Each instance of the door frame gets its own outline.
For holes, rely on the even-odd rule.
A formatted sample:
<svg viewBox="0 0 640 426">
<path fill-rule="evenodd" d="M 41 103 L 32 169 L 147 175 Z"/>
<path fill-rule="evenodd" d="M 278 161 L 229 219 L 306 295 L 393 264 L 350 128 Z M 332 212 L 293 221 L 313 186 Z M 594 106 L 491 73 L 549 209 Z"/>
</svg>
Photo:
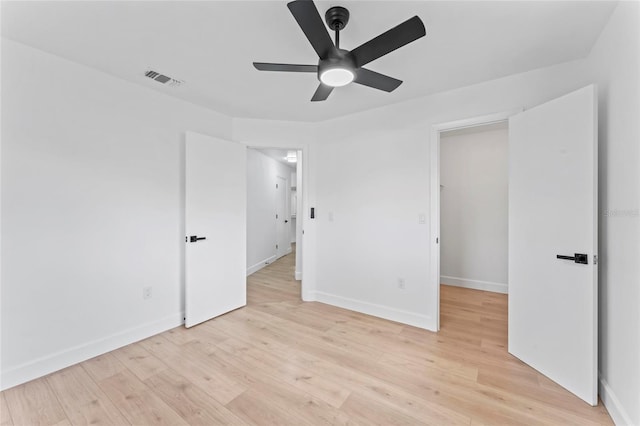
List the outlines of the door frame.
<svg viewBox="0 0 640 426">
<path fill-rule="evenodd" d="M 430 243 L 430 270 L 429 283 L 431 300 L 433 305 L 431 311 L 435 313 L 433 331 L 439 331 L 440 327 L 440 206 L 440 132 L 485 125 L 506 121 L 513 115 L 522 112 L 524 107 L 516 110 L 512 110 L 450 121 L 435 124 L 431 126 L 430 135 L 430 225 L 429 233 Z"/>
</svg>

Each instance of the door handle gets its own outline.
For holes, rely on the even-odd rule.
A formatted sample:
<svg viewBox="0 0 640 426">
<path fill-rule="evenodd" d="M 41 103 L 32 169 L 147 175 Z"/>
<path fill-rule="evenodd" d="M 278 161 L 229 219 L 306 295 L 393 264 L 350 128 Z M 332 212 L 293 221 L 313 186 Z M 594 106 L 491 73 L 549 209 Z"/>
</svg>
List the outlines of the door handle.
<svg viewBox="0 0 640 426">
<path fill-rule="evenodd" d="M 559 255 L 555 256 L 559 259 L 568 260 L 572 260 L 576 263 L 581 264 L 588 264 L 588 256 L 587 254 L 575 253 L 575 255 L 573 256 Z"/>
<path fill-rule="evenodd" d="M 288 220 L 285 220 L 284 223 L 288 223 Z"/>
<path fill-rule="evenodd" d="M 189 237 L 189 241 L 193 243 L 194 242 L 196 242 L 200 240 L 206 240 L 206 237 L 198 237 L 195 235 L 193 235 Z"/>
</svg>

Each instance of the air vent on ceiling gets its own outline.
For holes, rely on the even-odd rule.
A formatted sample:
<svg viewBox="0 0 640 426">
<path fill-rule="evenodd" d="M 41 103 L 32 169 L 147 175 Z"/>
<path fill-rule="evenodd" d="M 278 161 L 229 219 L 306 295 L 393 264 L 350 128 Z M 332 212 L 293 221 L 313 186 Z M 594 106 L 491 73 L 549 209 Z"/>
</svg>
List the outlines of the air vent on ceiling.
<svg viewBox="0 0 640 426">
<path fill-rule="evenodd" d="M 156 71 L 148 70 L 145 74 L 145 76 L 165 85 L 170 86 L 176 87 L 184 83 L 183 81 L 172 78 L 162 74 Z"/>
</svg>

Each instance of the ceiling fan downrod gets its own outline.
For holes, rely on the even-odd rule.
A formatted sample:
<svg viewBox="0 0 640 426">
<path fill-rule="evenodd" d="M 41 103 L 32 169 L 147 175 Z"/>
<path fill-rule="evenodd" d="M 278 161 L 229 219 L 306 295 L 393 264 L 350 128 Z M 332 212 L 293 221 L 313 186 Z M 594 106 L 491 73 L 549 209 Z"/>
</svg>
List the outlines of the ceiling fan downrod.
<svg viewBox="0 0 640 426">
<path fill-rule="evenodd" d="M 338 50 L 340 47 L 339 45 L 340 39 L 339 35 L 341 30 L 345 28 L 349 20 L 349 12 L 346 8 L 338 6 L 329 8 L 325 14 L 325 21 L 330 29 L 335 30 L 335 45 Z"/>
</svg>

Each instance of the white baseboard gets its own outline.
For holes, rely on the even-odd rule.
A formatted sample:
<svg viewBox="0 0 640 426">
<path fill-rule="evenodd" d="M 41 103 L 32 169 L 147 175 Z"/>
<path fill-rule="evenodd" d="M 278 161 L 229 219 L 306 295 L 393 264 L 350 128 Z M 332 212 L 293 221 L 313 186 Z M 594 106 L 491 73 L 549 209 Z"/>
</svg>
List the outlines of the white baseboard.
<svg viewBox="0 0 640 426">
<path fill-rule="evenodd" d="M 611 388 L 606 381 L 600 375 L 599 380 L 599 395 L 616 426 L 630 426 L 634 425 L 630 417 L 623 407 Z"/>
<path fill-rule="evenodd" d="M 507 294 L 508 292 L 508 285 L 505 283 L 499 283 L 476 280 L 467 279 L 455 277 L 445 276 L 441 276 L 440 279 L 441 284 L 461 287 L 473 289 L 493 292 Z"/>
<path fill-rule="evenodd" d="M 295 271 L 295 280 L 299 280 L 298 281 L 302 280 L 302 272 L 300 271 Z"/>
<path fill-rule="evenodd" d="M 271 263 L 276 260 L 276 255 L 273 255 L 247 268 L 247 276 L 248 276 L 267 266 Z"/>
<path fill-rule="evenodd" d="M 314 291 L 306 291 L 305 292 L 304 287 L 301 292 L 301 299 L 305 302 L 312 302 L 317 301 L 316 296 L 316 292 Z"/>
<path fill-rule="evenodd" d="M 362 313 L 398 322 L 433 331 L 437 331 L 436 323 L 432 317 L 381 305 L 371 303 L 335 295 L 317 291 L 315 294 L 315 299 L 320 302 Z"/>
<path fill-rule="evenodd" d="M 85 343 L 59 352 L 27 362 L 1 373 L 0 384 L 0 390 L 4 390 L 27 382 L 89 359 L 160 333 L 183 324 L 184 313 L 178 313 L 165 318 L 122 331 L 106 337 Z"/>
</svg>

